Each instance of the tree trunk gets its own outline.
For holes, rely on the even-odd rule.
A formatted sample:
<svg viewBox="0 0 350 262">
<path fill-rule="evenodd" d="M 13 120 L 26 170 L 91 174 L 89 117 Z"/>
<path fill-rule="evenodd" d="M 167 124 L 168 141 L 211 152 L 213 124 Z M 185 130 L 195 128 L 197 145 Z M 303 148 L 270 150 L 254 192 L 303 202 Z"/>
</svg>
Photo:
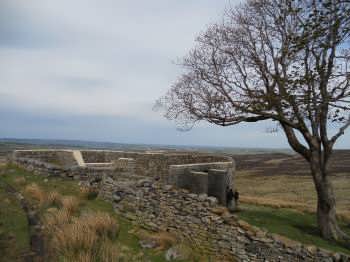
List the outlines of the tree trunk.
<svg viewBox="0 0 350 262">
<path fill-rule="evenodd" d="M 332 184 L 328 177 L 327 171 L 320 167 L 320 162 L 313 159 L 310 163 L 313 177 L 316 189 L 318 201 L 317 206 L 317 220 L 319 229 L 322 237 L 326 239 L 335 240 L 341 240 L 348 239 L 345 233 L 342 232 L 338 225 L 336 215 L 336 202 Z"/>
</svg>

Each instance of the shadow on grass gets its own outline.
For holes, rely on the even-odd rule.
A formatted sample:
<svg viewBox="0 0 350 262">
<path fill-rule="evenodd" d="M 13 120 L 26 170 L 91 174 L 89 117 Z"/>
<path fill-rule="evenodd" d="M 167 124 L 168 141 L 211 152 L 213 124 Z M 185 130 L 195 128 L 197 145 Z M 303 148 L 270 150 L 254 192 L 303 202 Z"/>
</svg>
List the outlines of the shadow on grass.
<svg viewBox="0 0 350 262">
<path fill-rule="evenodd" d="M 347 229 L 347 231 L 348 229 L 350 233 L 350 223 L 345 226 Z"/>
<path fill-rule="evenodd" d="M 253 225 L 267 230 L 269 232 L 281 235 L 291 239 L 302 243 L 306 245 L 313 245 L 336 252 L 340 252 L 350 254 L 350 243 L 328 241 L 320 237 L 320 233 L 317 227 L 315 214 L 303 213 L 289 209 L 277 209 L 263 206 L 247 205 L 242 205 L 240 210 L 237 214 L 240 219 L 244 220 Z M 346 225 L 342 225 L 342 229 L 348 234 L 350 233 L 349 229 Z"/>
<path fill-rule="evenodd" d="M 305 234 L 311 235 L 318 238 L 319 236 L 320 238 L 321 234 L 318 228 L 313 226 L 306 225 L 302 225 L 298 224 L 299 225 L 295 225 L 295 227 L 303 232 L 305 232 Z M 335 241 L 323 240 L 329 243 L 330 245 L 335 244 L 346 249 L 349 249 L 349 253 L 350 251 L 350 242 L 340 241 Z"/>
<path fill-rule="evenodd" d="M 320 232 L 318 228 L 313 226 L 308 225 L 304 225 L 296 224 L 293 226 L 306 234 L 316 236 L 314 237 L 318 237 L 320 236 Z"/>
</svg>

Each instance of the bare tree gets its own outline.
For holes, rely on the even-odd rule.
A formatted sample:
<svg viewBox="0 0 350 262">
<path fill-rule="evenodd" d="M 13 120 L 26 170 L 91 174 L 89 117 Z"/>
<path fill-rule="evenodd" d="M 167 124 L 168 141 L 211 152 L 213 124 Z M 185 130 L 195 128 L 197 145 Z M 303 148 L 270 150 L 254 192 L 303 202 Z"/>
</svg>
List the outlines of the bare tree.
<svg viewBox="0 0 350 262">
<path fill-rule="evenodd" d="M 337 224 L 335 198 L 328 170 L 329 160 L 336 142 L 350 125 L 350 74 L 349 69 L 350 53 L 348 40 L 350 36 L 350 2 L 342 0 L 249 0 L 245 3 L 231 8 L 226 12 L 222 23 L 212 25 L 198 37 L 196 46 L 183 60 L 181 64 L 185 71 L 164 97 L 160 98 L 156 103 L 165 109 L 165 116 L 188 128 L 198 121 L 204 120 L 217 125 L 228 126 L 244 122 L 255 122 L 269 119 L 277 122 L 285 134 L 292 149 L 304 157 L 309 163 L 318 198 L 317 221 L 323 238 L 339 240 L 347 238 Z"/>
</svg>

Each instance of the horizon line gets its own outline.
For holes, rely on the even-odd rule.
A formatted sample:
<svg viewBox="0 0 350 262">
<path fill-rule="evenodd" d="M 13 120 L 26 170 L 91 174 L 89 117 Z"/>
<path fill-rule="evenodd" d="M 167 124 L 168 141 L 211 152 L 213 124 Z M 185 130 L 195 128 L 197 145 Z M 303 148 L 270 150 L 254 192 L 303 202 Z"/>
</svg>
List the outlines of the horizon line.
<svg viewBox="0 0 350 262">
<path fill-rule="evenodd" d="M 106 140 L 101 141 L 81 139 L 72 139 L 50 138 L 33 138 L 13 137 L 0 137 L 0 141 L 13 140 L 11 141 L 19 140 L 30 141 L 28 140 L 45 141 L 70 142 L 94 143 L 116 144 L 127 145 L 132 145 L 151 146 L 155 146 L 162 147 L 160 146 L 173 147 L 188 147 L 211 148 L 230 148 L 235 149 L 268 150 L 286 150 L 295 152 L 290 148 L 284 147 L 254 147 L 248 146 L 244 147 L 240 146 L 236 147 L 234 146 L 212 145 L 207 145 L 189 144 L 183 145 L 185 144 L 168 144 L 146 143 L 125 142 L 121 142 L 105 141 Z"/>
</svg>

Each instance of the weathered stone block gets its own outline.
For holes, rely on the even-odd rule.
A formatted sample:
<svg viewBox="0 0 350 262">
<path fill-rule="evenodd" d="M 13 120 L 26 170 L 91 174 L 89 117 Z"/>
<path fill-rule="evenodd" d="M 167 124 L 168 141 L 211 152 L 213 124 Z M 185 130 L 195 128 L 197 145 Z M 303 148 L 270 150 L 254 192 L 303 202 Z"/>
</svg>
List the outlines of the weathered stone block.
<svg viewBox="0 0 350 262">
<path fill-rule="evenodd" d="M 188 175 L 188 186 L 190 191 L 196 194 L 207 194 L 208 188 L 208 173 L 204 172 L 192 171 L 190 171 Z"/>
<path fill-rule="evenodd" d="M 228 175 L 227 170 L 210 169 L 208 172 L 208 194 L 209 196 L 213 196 L 217 198 L 220 204 L 225 205 L 226 205 L 226 195 L 227 189 L 231 187 L 228 183 L 227 178 Z"/>
</svg>

